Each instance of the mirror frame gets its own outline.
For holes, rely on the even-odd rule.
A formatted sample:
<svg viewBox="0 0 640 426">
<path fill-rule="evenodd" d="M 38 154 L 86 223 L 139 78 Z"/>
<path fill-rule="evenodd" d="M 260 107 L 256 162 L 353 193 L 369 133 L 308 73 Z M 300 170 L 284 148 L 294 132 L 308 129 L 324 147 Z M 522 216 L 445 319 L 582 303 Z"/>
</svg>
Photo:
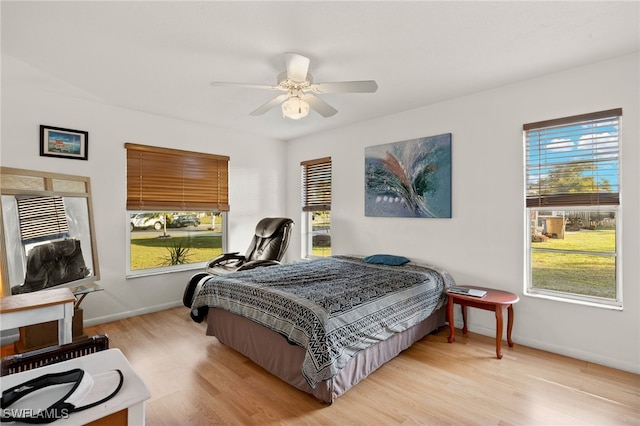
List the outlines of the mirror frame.
<svg viewBox="0 0 640 426">
<path fill-rule="evenodd" d="M 53 196 L 86 198 L 87 202 L 90 238 L 93 275 L 88 277 L 90 282 L 100 280 L 97 246 L 95 235 L 91 194 L 90 177 L 45 172 L 5 167 L 0 167 L 0 195 L 20 195 Z M 6 296 L 11 295 L 11 286 L 9 280 L 9 269 L 7 255 L 3 214 L 3 210 L 0 205 L 0 248 L 2 259 L 0 278 L 0 296 Z"/>
</svg>

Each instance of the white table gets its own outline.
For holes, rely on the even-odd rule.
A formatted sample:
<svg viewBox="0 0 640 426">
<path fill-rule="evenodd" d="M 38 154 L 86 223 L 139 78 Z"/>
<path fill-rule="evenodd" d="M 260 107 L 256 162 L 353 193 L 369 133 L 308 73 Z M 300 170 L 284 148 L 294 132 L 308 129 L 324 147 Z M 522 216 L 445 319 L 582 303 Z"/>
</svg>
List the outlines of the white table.
<svg viewBox="0 0 640 426">
<path fill-rule="evenodd" d="M 45 374 L 66 371 L 76 368 L 80 368 L 91 374 L 95 374 L 116 369 L 120 369 L 124 377 L 122 388 L 113 398 L 95 407 L 82 411 L 70 414 L 67 419 L 55 422 L 51 424 L 78 425 L 85 425 L 92 422 L 111 425 L 124 424 L 140 426 L 145 424 L 145 401 L 151 397 L 149 390 L 119 349 L 110 349 L 55 364 L 1 377 L 2 378 L 1 387 L 3 391 L 8 388 Z M 127 423 L 118 423 L 117 419 L 123 417 L 117 415 L 126 410 Z"/>
<path fill-rule="evenodd" d="M 6 330 L 15 329 L 24 326 L 58 320 L 58 338 L 59 344 L 72 343 L 72 325 L 75 297 L 69 287 L 8 296 L 0 298 L 0 330 Z"/>
</svg>

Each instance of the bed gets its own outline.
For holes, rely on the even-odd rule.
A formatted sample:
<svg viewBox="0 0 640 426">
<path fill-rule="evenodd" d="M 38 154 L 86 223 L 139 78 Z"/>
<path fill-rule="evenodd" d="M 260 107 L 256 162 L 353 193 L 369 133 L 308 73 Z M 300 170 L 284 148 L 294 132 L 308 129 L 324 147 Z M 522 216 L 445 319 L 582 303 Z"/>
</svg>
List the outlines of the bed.
<svg viewBox="0 0 640 426">
<path fill-rule="evenodd" d="M 220 342 L 240 352 L 265 369 L 295 387 L 329 404 L 382 365 L 426 335 L 444 325 L 446 320 L 446 297 L 444 290 L 454 284 L 453 279 L 444 271 L 411 262 L 398 266 L 386 264 L 398 257 L 386 256 L 380 264 L 380 257 L 334 256 L 324 258 L 285 264 L 200 279 L 191 306 L 193 318 L 202 318 L 206 313 L 207 335 L 215 336 Z"/>
</svg>

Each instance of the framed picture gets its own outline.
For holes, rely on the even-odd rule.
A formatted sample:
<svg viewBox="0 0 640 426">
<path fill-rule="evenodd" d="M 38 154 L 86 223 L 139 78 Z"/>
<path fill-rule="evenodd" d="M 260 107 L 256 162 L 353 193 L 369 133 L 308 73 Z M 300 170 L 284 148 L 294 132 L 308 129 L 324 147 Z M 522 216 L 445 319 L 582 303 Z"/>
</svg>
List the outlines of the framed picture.
<svg viewBox="0 0 640 426">
<path fill-rule="evenodd" d="M 46 156 L 84 160 L 88 160 L 88 132 L 62 128 L 53 127 L 42 125 L 40 127 L 40 156 Z"/>
<path fill-rule="evenodd" d="M 452 188 L 451 170 L 451 133 L 369 147 L 365 147 L 365 216 L 380 217 L 452 218 L 451 197 Z"/>
</svg>

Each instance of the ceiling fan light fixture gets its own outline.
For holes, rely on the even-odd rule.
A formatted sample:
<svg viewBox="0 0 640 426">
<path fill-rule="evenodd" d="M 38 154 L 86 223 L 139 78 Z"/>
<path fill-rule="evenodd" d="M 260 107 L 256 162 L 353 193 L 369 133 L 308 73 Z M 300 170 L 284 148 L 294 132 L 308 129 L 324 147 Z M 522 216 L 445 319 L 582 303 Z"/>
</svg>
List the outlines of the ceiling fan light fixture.
<svg viewBox="0 0 640 426">
<path fill-rule="evenodd" d="M 300 98 L 295 96 L 288 99 L 282 103 L 282 109 L 283 117 L 289 118 L 295 120 L 305 117 L 308 115 L 310 107 L 308 103 Z"/>
<path fill-rule="evenodd" d="M 322 117 L 327 118 L 335 115 L 338 111 L 318 96 L 327 93 L 374 93 L 379 88 L 374 80 L 354 81 L 346 81 L 315 83 L 313 78 L 309 71 L 310 58 L 294 53 L 285 53 L 285 71 L 280 73 L 277 78 L 277 85 L 252 84 L 225 82 L 210 82 L 214 86 L 245 87 L 279 91 L 283 93 L 278 95 L 251 112 L 250 115 L 255 116 L 261 115 L 280 105 L 282 110 L 283 118 L 298 120 L 307 116 L 311 108 Z"/>
</svg>

